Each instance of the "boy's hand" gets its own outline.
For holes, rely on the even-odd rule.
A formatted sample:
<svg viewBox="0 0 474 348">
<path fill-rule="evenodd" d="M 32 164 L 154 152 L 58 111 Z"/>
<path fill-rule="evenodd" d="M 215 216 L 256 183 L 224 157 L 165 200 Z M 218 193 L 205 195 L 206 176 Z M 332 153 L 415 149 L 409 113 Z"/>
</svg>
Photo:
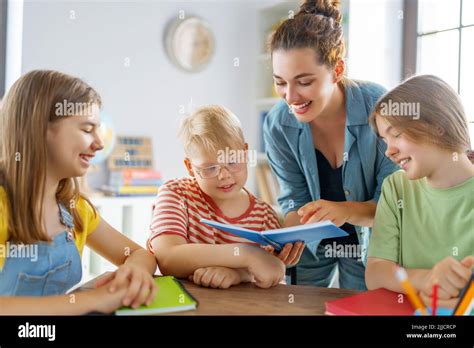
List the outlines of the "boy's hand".
<svg viewBox="0 0 474 348">
<path fill-rule="evenodd" d="M 272 246 L 268 245 L 263 247 L 263 249 L 278 257 L 286 266 L 292 266 L 297 264 L 304 250 L 305 245 L 304 242 L 298 242 L 294 243 L 287 243 L 281 250 L 278 254 L 277 254 Z"/>
<path fill-rule="evenodd" d="M 439 284 L 438 293 L 438 298 L 442 301 L 446 301 L 458 297 L 461 289 L 465 287 L 471 276 L 472 270 L 474 263 L 474 256 L 468 256 L 459 262 L 451 256 L 444 259 L 435 265 L 427 275 L 421 290 L 422 297 L 431 300 L 432 292 L 432 288 L 435 283 Z"/>
<path fill-rule="evenodd" d="M 189 276 L 188 279 L 198 285 L 206 287 L 219 288 L 226 289 L 233 285 L 239 284 L 242 280 L 238 271 L 227 267 L 222 267 L 216 266 L 214 267 L 206 267 L 197 269 L 194 274 Z"/>
<path fill-rule="evenodd" d="M 143 304 L 149 305 L 154 298 L 157 291 L 157 287 L 153 278 L 146 269 L 137 265 L 131 263 L 119 265 L 119 268 L 114 272 L 108 274 L 102 278 L 96 283 L 96 287 L 100 287 L 107 284 L 108 291 L 112 293 L 123 287 L 127 287 L 127 291 L 126 295 L 123 299 L 123 305 L 135 308 Z"/>
<path fill-rule="evenodd" d="M 339 227 L 346 223 L 349 219 L 350 215 L 350 211 L 345 202 L 337 202 L 320 199 L 319 200 L 308 203 L 299 209 L 297 213 L 301 217 L 300 222 L 302 224 L 306 224 L 319 222 L 325 220 L 329 220 L 337 226 Z"/>
<path fill-rule="evenodd" d="M 262 288 L 268 288 L 276 285 L 285 278 L 285 264 L 279 259 L 261 248 L 249 245 L 247 253 L 248 253 L 247 269 L 254 277 L 256 285 Z"/>
</svg>

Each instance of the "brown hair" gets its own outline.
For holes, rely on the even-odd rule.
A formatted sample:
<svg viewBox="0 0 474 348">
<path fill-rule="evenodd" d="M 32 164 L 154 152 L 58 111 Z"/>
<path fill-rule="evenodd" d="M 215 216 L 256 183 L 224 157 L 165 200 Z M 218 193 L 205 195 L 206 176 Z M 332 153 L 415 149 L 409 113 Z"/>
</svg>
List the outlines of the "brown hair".
<svg viewBox="0 0 474 348">
<path fill-rule="evenodd" d="M 224 107 L 217 105 L 208 105 L 197 109 L 183 120 L 180 126 L 178 134 L 183 143 L 184 149 L 187 156 L 191 156 L 193 152 L 196 148 L 201 149 L 209 153 L 215 153 L 219 150 L 223 150 L 227 147 L 232 148 L 244 148 L 245 142 L 240 121 L 231 111 Z"/>
<path fill-rule="evenodd" d="M 0 136 L 2 140 L 0 163 L 0 183 L 3 187 L 7 196 L 8 222 L 8 231 L 9 239 L 15 242 L 30 243 L 49 240 L 42 223 L 43 208 L 42 204 L 44 195 L 46 176 L 47 150 L 46 143 L 48 124 L 59 121 L 64 117 L 59 117 L 55 112 L 55 105 L 66 100 L 73 103 L 90 103 L 101 107 L 101 99 L 97 92 L 82 80 L 56 71 L 40 70 L 35 70 L 24 75 L 13 84 L 3 102 L 0 112 Z M 76 233 L 82 231 L 83 224 L 74 204 L 82 196 L 93 208 L 92 204 L 79 191 L 78 184 L 76 178 L 67 178 L 60 181 L 56 195 L 58 202 L 63 204 L 72 214 Z"/>
<path fill-rule="evenodd" d="M 378 135 L 377 125 L 375 121 L 376 117 L 383 117 L 392 126 L 404 133 L 407 137 L 416 141 L 431 144 L 450 151 L 467 153 L 468 157 L 471 157 L 468 123 L 460 97 L 447 83 L 438 77 L 431 75 L 420 75 L 409 78 L 380 98 L 377 102 L 372 113 L 369 118 L 369 122 Z M 418 115 L 400 115 L 401 106 L 410 106 L 417 105 Z M 397 105 L 398 111 L 394 113 L 387 105 Z"/>
<path fill-rule="evenodd" d="M 280 49 L 286 50 L 304 48 L 312 48 L 316 54 L 320 64 L 324 64 L 330 68 L 334 68 L 337 62 L 344 57 L 345 51 L 345 47 L 343 37 L 343 31 L 341 23 L 342 16 L 338 8 L 340 1 L 318 0 L 307 1 L 301 5 L 299 12 L 292 18 L 286 19 L 278 28 L 272 36 L 270 46 L 271 52 Z"/>
</svg>

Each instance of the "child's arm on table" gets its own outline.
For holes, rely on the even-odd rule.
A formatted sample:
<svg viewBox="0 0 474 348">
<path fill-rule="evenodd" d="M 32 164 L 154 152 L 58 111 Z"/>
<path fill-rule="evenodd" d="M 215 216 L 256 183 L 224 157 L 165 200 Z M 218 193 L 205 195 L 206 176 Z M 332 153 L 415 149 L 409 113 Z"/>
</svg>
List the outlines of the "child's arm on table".
<svg viewBox="0 0 474 348">
<path fill-rule="evenodd" d="M 109 225 L 108 223 L 101 219 L 99 224 L 95 231 L 90 234 L 87 239 L 87 245 L 95 251 L 117 266 L 117 270 L 100 279 L 96 285 L 98 287 L 107 284 L 108 291 L 113 292 L 117 289 L 127 285 L 128 291 L 123 301 L 123 305 L 135 308 L 144 303 L 149 304 L 153 299 L 157 290 L 153 277 L 157 267 L 155 259 L 153 255 L 132 241 Z"/>
<path fill-rule="evenodd" d="M 438 304 L 442 307 L 453 307 L 456 303 L 460 291 L 466 284 L 471 274 L 474 263 L 474 256 L 468 256 L 459 262 L 452 257 L 447 257 L 438 263 L 431 269 L 406 269 L 409 281 L 416 290 L 420 292 L 420 296 L 426 305 L 431 305 L 431 295 L 432 287 L 435 282 L 439 285 L 438 294 Z M 367 261 L 365 277 L 367 286 L 369 290 L 380 288 L 385 288 L 389 290 L 401 293 L 405 293 L 400 283 L 395 277 L 395 268 L 398 266 L 396 262 L 378 258 L 369 257 Z"/>
<path fill-rule="evenodd" d="M 123 304 L 137 306 L 142 303 L 152 301 L 156 292 L 156 286 L 151 275 L 156 271 L 156 261 L 151 254 L 114 229 L 102 219 L 95 231 L 88 236 L 87 245 L 120 267 L 115 271 L 100 279 L 96 285 L 98 289 L 57 296 L 33 297 L 9 296 L 0 297 L 0 314 L 7 315 L 79 315 L 94 311 L 108 313 L 112 312 Z M 101 286 L 107 283 L 108 286 Z"/>
<path fill-rule="evenodd" d="M 395 270 L 398 265 L 396 262 L 384 259 L 372 257 L 368 257 L 366 266 L 365 277 L 366 284 L 368 289 L 371 290 L 379 288 L 385 288 L 395 292 L 404 293 L 404 290 L 402 286 L 395 276 Z M 408 275 L 408 279 L 415 289 L 420 290 L 424 284 L 426 276 L 430 270 L 426 269 L 405 269 Z"/>
<path fill-rule="evenodd" d="M 163 274 L 171 274 L 178 277 L 185 278 L 193 275 L 195 271 L 202 268 L 213 267 L 229 268 L 238 273 L 241 278 L 239 282 L 251 280 L 250 275 L 254 277 L 257 285 L 266 288 L 278 284 L 284 277 L 285 271 L 285 267 L 282 261 L 259 247 L 245 244 L 203 244 L 187 243 L 186 239 L 178 235 L 162 234 L 153 239 L 151 243 L 160 268 Z M 237 276 L 234 272 L 232 276 Z"/>
<path fill-rule="evenodd" d="M 123 287 L 114 293 L 110 293 L 105 286 L 100 288 L 66 295 L 38 297 L 23 297 L 17 296 L 5 297 L 0 297 L 0 315 L 81 315 L 90 312 L 95 312 L 110 313 L 122 306 L 122 301 L 127 293 L 127 288 Z"/>
<path fill-rule="evenodd" d="M 220 288 L 225 289 L 231 287 L 230 286 L 253 281 L 253 277 L 246 269 L 242 268 L 238 269 L 234 269 L 226 267 L 218 266 L 212 266 L 210 267 L 198 268 L 193 274 L 188 277 L 189 280 L 194 282 L 196 285 L 200 285 L 205 287 Z"/>
<path fill-rule="evenodd" d="M 216 288 L 225 288 L 242 283 L 255 281 L 254 277 L 244 268 L 234 269 L 226 267 L 206 267 L 197 269 L 194 274 L 189 276 L 189 279 L 198 285 Z M 262 248 L 280 259 L 284 264 L 288 266 L 297 264 L 304 249 L 304 242 L 297 242 L 295 243 L 287 243 L 282 250 L 277 254 L 272 246 L 266 246 Z"/>
</svg>

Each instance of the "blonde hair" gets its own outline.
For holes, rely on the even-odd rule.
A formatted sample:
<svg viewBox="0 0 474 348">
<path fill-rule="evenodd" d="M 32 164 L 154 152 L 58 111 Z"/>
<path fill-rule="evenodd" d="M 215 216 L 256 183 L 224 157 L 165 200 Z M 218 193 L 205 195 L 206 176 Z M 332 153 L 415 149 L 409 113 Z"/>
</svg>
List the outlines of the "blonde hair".
<svg viewBox="0 0 474 348">
<path fill-rule="evenodd" d="M 216 105 L 208 105 L 197 109 L 183 120 L 178 131 L 178 135 L 183 143 L 184 149 L 186 156 L 191 156 L 196 149 L 203 150 L 208 153 L 214 154 L 220 150 L 224 150 L 226 147 L 238 149 L 244 149 L 245 142 L 239 119 L 229 110 L 224 107 Z"/>
<path fill-rule="evenodd" d="M 48 124 L 59 121 L 65 117 L 59 117 L 55 112 L 55 104 L 65 101 L 76 103 L 82 102 L 95 104 L 100 107 L 101 101 L 100 97 L 94 89 L 78 78 L 55 71 L 43 70 L 35 70 L 24 75 L 13 84 L 3 101 L 0 111 L 0 136 L 2 140 L 0 155 L 0 184 L 4 188 L 7 195 L 8 223 L 8 231 L 9 239 L 15 242 L 28 243 L 50 240 L 43 228 L 43 199 L 45 191 L 47 152 L 46 144 Z M 69 209 L 73 219 L 75 231 L 80 232 L 83 228 L 83 223 L 76 209 L 72 208 L 80 197 L 84 198 L 93 209 L 92 204 L 79 191 L 77 180 L 73 177 L 60 180 L 56 194 L 57 201 Z"/>
<path fill-rule="evenodd" d="M 381 97 L 375 105 L 374 110 L 369 119 L 370 124 L 378 135 L 377 125 L 375 121 L 376 117 L 383 117 L 391 126 L 395 127 L 411 139 L 415 141 L 434 145 L 440 148 L 456 152 L 463 152 L 470 156 L 470 141 L 467 118 L 459 95 L 444 81 L 438 77 L 431 75 L 420 75 L 409 78 Z M 394 105 L 417 105 L 419 113 L 416 117 L 408 117 L 404 115 L 395 114 L 383 107 L 389 104 Z"/>
</svg>

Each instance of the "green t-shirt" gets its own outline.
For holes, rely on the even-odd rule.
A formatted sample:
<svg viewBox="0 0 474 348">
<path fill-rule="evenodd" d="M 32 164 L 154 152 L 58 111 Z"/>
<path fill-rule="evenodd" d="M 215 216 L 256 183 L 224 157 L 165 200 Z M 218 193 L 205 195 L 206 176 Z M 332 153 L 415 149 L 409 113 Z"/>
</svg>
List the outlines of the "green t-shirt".
<svg viewBox="0 0 474 348">
<path fill-rule="evenodd" d="M 429 269 L 446 257 L 451 256 L 458 260 L 474 253 L 474 177 L 456 186 L 445 189 L 438 189 L 430 187 L 425 178 L 417 180 L 409 180 L 404 171 L 397 171 L 386 178 L 383 184 L 381 197 L 378 203 L 374 222 L 374 226 L 369 245 L 368 257 L 380 258 L 393 261 L 407 268 L 414 268 Z"/>
</svg>

